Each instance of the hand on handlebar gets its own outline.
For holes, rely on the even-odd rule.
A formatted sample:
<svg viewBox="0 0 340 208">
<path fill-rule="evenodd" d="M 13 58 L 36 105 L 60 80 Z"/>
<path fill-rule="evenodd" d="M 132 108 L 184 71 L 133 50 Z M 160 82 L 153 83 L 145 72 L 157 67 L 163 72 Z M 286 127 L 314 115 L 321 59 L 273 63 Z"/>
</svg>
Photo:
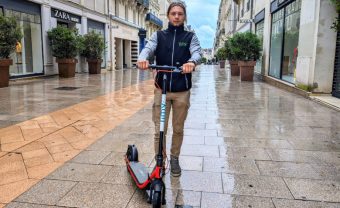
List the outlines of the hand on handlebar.
<svg viewBox="0 0 340 208">
<path fill-rule="evenodd" d="M 141 60 L 137 61 L 137 67 L 142 70 L 146 70 L 149 69 L 149 61 L 147 60 Z"/>
<path fill-rule="evenodd" d="M 183 73 L 192 73 L 190 72 L 194 71 L 195 67 L 195 64 L 191 62 L 190 62 L 183 64 L 182 69 Z"/>
</svg>

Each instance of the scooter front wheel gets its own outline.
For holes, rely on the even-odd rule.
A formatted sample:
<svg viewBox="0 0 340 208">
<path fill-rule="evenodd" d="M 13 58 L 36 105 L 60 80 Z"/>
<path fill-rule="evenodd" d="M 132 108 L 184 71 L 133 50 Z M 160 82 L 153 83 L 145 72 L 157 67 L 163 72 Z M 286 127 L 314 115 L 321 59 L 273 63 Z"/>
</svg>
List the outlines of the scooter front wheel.
<svg viewBox="0 0 340 208">
<path fill-rule="evenodd" d="M 154 191 L 153 193 L 152 200 L 152 204 L 153 206 L 151 207 L 156 208 L 161 208 L 162 202 L 162 193 L 159 191 Z"/>
</svg>

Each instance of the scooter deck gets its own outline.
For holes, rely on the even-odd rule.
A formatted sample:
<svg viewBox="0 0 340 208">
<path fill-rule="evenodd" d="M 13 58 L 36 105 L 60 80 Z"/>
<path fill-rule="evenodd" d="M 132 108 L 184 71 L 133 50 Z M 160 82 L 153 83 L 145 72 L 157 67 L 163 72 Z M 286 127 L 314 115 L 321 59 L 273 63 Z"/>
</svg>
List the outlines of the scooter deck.
<svg viewBox="0 0 340 208">
<path fill-rule="evenodd" d="M 143 184 L 148 178 L 149 173 L 146 167 L 142 164 L 138 162 L 130 162 L 129 164 L 132 170 L 136 177 L 139 184 Z"/>
</svg>

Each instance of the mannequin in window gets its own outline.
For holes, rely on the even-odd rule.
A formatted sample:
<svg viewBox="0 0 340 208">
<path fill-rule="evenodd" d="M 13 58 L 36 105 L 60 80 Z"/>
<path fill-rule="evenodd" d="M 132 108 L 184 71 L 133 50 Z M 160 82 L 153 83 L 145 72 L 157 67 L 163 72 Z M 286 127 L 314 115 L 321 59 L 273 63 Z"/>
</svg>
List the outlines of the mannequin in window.
<svg viewBox="0 0 340 208">
<path fill-rule="evenodd" d="M 16 45 L 16 49 L 15 49 L 17 60 L 17 64 L 22 64 L 22 46 L 20 42 L 17 42 Z"/>
</svg>

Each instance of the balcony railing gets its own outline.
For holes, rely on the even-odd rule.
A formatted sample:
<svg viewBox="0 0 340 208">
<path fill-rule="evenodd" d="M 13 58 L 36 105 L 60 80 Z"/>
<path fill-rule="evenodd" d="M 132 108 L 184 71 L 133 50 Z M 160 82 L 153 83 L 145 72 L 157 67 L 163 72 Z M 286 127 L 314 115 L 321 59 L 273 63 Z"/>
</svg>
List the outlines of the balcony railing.
<svg viewBox="0 0 340 208">
<path fill-rule="evenodd" d="M 161 20 L 153 14 L 151 13 L 147 13 L 146 17 L 146 21 L 149 21 L 154 24 L 162 28 L 163 27 L 163 23 L 162 20 Z"/>
<path fill-rule="evenodd" d="M 148 9 L 149 7 L 149 0 L 136 0 L 137 2 L 137 4 L 142 5 L 146 8 Z"/>
</svg>

